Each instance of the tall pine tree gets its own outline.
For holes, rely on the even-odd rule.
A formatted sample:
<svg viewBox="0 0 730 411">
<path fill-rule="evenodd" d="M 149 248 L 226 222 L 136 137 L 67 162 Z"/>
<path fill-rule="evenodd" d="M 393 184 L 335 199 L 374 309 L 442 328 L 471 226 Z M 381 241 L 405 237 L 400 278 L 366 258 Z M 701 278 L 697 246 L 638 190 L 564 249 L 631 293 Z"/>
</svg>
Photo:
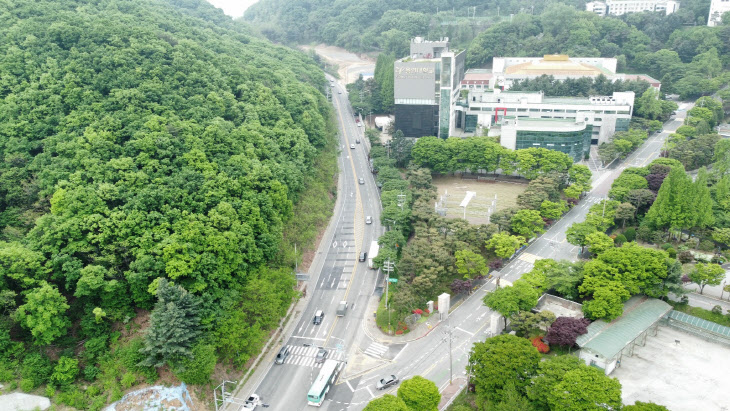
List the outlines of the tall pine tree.
<svg viewBox="0 0 730 411">
<path fill-rule="evenodd" d="M 663 182 L 655 200 L 648 212 L 646 217 L 653 226 L 658 229 L 687 229 L 694 226 L 695 220 L 692 199 L 692 185 L 691 181 L 685 172 L 681 167 L 673 167 L 669 174 Z"/>
<path fill-rule="evenodd" d="M 157 292 L 158 300 L 150 317 L 150 326 L 145 335 L 145 347 L 139 351 L 147 356 L 140 364 L 144 366 L 160 367 L 169 362 L 174 364 L 181 360 L 192 356 L 192 348 L 201 332 L 201 328 L 199 312 L 200 303 L 195 297 L 180 286 L 169 282 L 164 278 L 159 280 Z"/>
<path fill-rule="evenodd" d="M 713 202 L 708 185 L 708 181 L 709 175 L 706 168 L 702 167 L 699 171 L 696 179 L 693 185 L 693 189 L 692 198 L 688 200 L 692 203 L 694 222 L 694 227 L 702 229 L 712 226 L 715 221 L 713 213 Z"/>
</svg>

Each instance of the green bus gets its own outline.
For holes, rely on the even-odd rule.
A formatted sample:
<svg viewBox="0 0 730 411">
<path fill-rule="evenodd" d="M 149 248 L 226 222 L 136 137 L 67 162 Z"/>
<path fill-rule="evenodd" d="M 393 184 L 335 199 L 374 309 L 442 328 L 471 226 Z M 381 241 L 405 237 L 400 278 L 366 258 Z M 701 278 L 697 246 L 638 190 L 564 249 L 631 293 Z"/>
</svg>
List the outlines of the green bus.
<svg viewBox="0 0 730 411">
<path fill-rule="evenodd" d="M 321 406 L 324 399 L 331 386 L 336 380 L 341 370 L 341 365 L 338 361 L 332 360 L 326 360 L 324 364 L 320 370 L 319 374 L 310 389 L 307 396 L 308 404 L 315 406 Z"/>
</svg>

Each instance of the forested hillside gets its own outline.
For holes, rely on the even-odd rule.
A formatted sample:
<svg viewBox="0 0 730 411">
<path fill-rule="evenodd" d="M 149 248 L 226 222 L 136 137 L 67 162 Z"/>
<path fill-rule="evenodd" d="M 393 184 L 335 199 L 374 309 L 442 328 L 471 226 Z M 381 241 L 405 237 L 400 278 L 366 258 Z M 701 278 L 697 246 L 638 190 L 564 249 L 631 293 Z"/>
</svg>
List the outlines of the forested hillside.
<svg viewBox="0 0 730 411">
<path fill-rule="evenodd" d="M 285 312 L 293 296 L 291 269 L 280 269 L 282 239 L 300 199 L 335 137 L 330 107 L 321 91 L 325 83 L 323 73 L 308 57 L 253 36 L 243 24 L 234 22 L 203 0 L 144 0 L 54 1 L 9 0 L 0 9 L 0 310 L 0 381 L 22 377 L 21 388 L 27 391 L 47 382 L 66 392 L 63 402 L 76 404 L 103 403 L 116 398 L 120 378 L 125 389 L 141 378 L 156 379 L 155 367 L 170 365 L 178 377 L 193 383 L 205 382 L 217 358 L 241 364 L 260 349 L 260 340 Z M 131 319 L 155 306 L 144 343 L 139 339 L 121 343 L 125 336 L 134 335 Z M 89 382 L 104 380 L 92 399 L 68 389 L 78 376 Z"/>
<path fill-rule="evenodd" d="M 594 56 L 618 58 L 618 71 L 646 73 L 661 81 L 663 92 L 680 94 L 681 98 L 685 99 L 713 93 L 730 80 L 730 74 L 722 68 L 730 66 L 730 25 L 708 27 L 704 25 L 707 15 L 708 0 L 690 0 L 684 3 L 677 13 L 666 16 L 655 13 L 628 14 L 618 18 L 610 17 L 602 18 L 592 13 L 578 11 L 565 5 L 557 4 L 548 5 L 540 15 L 519 14 L 511 21 L 495 25 L 480 33 L 469 46 L 467 56 L 467 65 L 472 67 L 490 66 L 493 56 L 540 56 L 545 54 L 558 53 L 584 57 Z"/>
<path fill-rule="evenodd" d="M 496 22 L 509 19 L 509 15 L 524 12 L 540 13 L 549 2 L 538 0 L 418 0 L 414 1 L 400 0 L 331 0 L 327 1 L 309 0 L 261 0 L 246 11 L 244 19 L 253 23 L 271 40 L 288 44 L 303 44 L 311 42 L 321 42 L 361 52 L 380 51 L 394 54 L 398 59 L 408 54 L 410 37 L 421 36 L 430 38 L 449 37 L 453 46 L 465 48 L 477 34 Z M 580 8 L 584 8 L 585 0 L 567 0 L 563 2 Z"/>
</svg>

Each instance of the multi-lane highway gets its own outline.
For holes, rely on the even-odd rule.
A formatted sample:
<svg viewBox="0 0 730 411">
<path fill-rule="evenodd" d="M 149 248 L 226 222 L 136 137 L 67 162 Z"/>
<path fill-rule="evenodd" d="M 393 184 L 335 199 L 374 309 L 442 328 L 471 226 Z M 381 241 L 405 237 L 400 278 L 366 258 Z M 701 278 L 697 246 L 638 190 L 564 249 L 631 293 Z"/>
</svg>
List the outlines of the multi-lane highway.
<svg viewBox="0 0 730 411">
<path fill-rule="evenodd" d="M 364 318 L 369 299 L 374 293 L 378 272 L 367 268 L 367 262 L 358 262 L 359 252 L 368 251 L 370 243 L 382 234 L 379 197 L 373 176 L 370 172 L 367 155 L 368 145 L 351 112 L 344 87 L 337 83 L 332 83 L 332 99 L 339 125 L 340 154 L 338 159 L 340 171 L 339 198 L 327 236 L 322 240 L 327 247 L 325 252 L 319 251 L 310 269 L 305 308 L 300 314 L 291 332 L 272 348 L 276 352 L 286 345 L 291 353 L 282 364 L 264 364 L 268 369 L 263 377 L 256 383 L 253 390 L 271 410 L 291 411 L 307 409 L 307 394 L 322 365 L 314 360 L 320 346 L 328 351 L 327 358 L 343 363 L 348 360 L 350 350 L 363 338 L 361 324 Z M 336 312 L 339 301 L 347 301 L 348 307 L 345 316 L 337 316 Z M 322 310 L 324 314 L 321 324 L 313 324 L 313 318 L 317 310 Z M 372 216 L 372 224 L 365 224 L 366 216 Z M 321 409 L 328 409 L 329 400 Z"/>
</svg>

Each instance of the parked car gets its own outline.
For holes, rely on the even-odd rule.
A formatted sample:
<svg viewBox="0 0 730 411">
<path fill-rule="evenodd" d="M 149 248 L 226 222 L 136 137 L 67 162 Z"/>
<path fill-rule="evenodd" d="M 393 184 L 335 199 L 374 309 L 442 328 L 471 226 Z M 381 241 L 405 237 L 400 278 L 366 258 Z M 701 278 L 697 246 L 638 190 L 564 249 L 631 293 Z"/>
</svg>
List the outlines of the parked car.
<svg viewBox="0 0 730 411">
<path fill-rule="evenodd" d="M 358 180 L 360 185 L 364 185 L 365 184 L 364 179 L 365 178 L 359 178 L 359 180 Z"/>
<path fill-rule="evenodd" d="M 365 223 L 369 225 L 370 224 L 372 224 L 372 217 L 370 216 L 366 216 Z"/>
<path fill-rule="evenodd" d="M 260 399 L 258 395 L 254 393 L 244 402 L 243 409 L 248 410 L 254 410 L 258 404 Z"/>
<path fill-rule="evenodd" d="M 381 390 L 396 385 L 399 381 L 399 380 L 395 375 L 391 375 L 386 377 L 379 380 L 376 384 L 376 389 Z"/>
<path fill-rule="evenodd" d="M 323 320 L 324 314 L 322 310 L 317 310 L 315 313 L 313 321 L 313 324 L 318 325 L 320 325 L 321 324 Z"/>
<path fill-rule="evenodd" d="M 356 143 L 359 144 L 360 144 L 360 139 L 356 139 Z"/>
<path fill-rule="evenodd" d="M 367 257 L 367 252 L 361 252 L 359 256 L 359 261 L 362 262 L 366 261 Z"/>
<path fill-rule="evenodd" d="M 351 144 L 350 147 L 351 149 L 355 149 L 355 144 Z"/>
<path fill-rule="evenodd" d="M 362 127 L 362 123 L 358 122 L 357 125 L 358 127 Z"/>
<path fill-rule="evenodd" d="M 287 357 L 289 356 L 290 352 L 288 346 L 283 346 L 280 350 L 276 357 L 275 363 L 278 364 L 283 364 Z"/>
<path fill-rule="evenodd" d="M 328 353 L 328 351 L 327 350 L 323 348 L 319 348 L 319 349 L 316 355 L 315 362 L 316 363 L 323 363 L 327 357 Z"/>
</svg>

